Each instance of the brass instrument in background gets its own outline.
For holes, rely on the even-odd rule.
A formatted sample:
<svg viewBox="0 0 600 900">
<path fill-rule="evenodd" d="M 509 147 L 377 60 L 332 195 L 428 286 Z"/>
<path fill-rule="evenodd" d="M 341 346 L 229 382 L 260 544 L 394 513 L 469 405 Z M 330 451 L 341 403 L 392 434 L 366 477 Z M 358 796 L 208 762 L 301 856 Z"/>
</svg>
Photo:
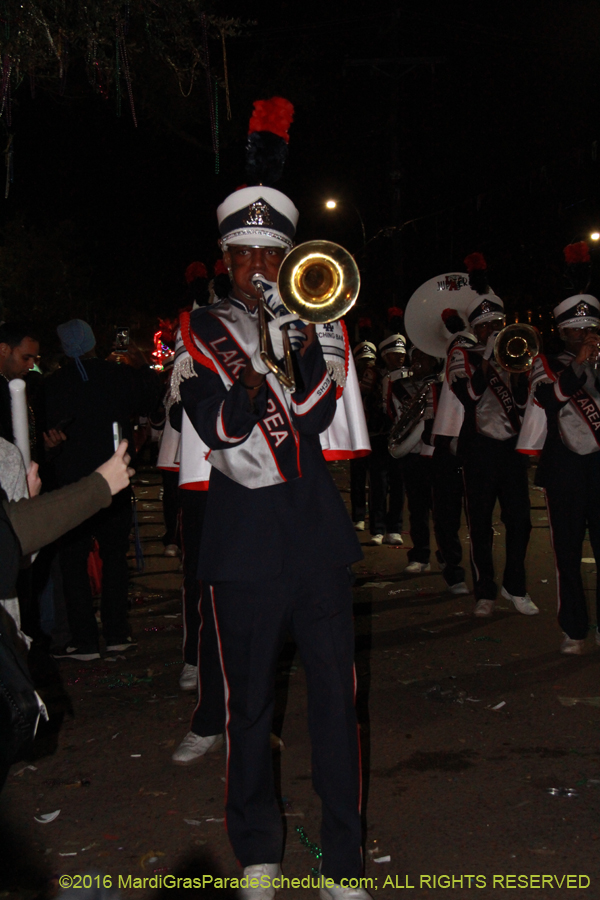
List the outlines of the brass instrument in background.
<svg viewBox="0 0 600 900">
<path fill-rule="evenodd" d="M 528 372 L 531 368 L 535 358 L 541 353 L 541 338 L 536 328 L 527 324 L 515 323 L 507 326 L 499 332 L 494 345 L 494 358 L 501 367 L 510 373 L 518 374 Z"/>
<path fill-rule="evenodd" d="M 335 321 L 347 313 L 355 303 L 360 289 L 360 275 L 357 265 L 349 252 L 337 244 L 329 241 L 316 240 L 303 243 L 294 248 L 284 259 L 280 268 L 277 281 L 279 293 L 286 309 L 306 322 L 320 324 Z M 287 326 L 282 329 L 284 352 L 284 368 L 275 360 L 266 317 L 267 308 L 260 283 L 261 275 L 255 275 L 252 279 L 260 294 L 258 309 L 259 325 L 260 357 L 283 386 L 292 393 L 296 389 Z"/>
<path fill-rule="evenodd" d="M 434 381 L 439 381 L 441 376 L 437 373 L 426 377 L 413 397 L 405 403 L 396 422 L 390 432 L 388 439 L 388 452 L 395 458 L 401 458 L 407 455 L 414 448 L 421 438 L 424 428 L 424 416 L 427 406 L 427 398 L 430 386 Z"/>
</svg>

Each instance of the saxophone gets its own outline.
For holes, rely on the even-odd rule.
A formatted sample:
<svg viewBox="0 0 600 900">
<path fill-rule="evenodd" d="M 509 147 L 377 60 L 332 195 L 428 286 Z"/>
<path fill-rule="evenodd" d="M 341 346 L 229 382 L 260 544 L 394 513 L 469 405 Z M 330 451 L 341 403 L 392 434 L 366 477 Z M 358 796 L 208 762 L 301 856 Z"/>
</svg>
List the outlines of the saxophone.
<svg viewBox="0 0 600 900">
<path fill-rule="evenodd" d="M 412 398 L 404 403 L 397 420 L 390 432 L 388 440 L 388 450 L 393 458 L 401 458 L 407 455 L 416 445 L 421 438 L 424 428 L 424 417 L 427 406 L 427 398 L 430 385 L 441 378 L 438 374 L 432 373 L 424 378 L 420 387 Z"/>
</svg>

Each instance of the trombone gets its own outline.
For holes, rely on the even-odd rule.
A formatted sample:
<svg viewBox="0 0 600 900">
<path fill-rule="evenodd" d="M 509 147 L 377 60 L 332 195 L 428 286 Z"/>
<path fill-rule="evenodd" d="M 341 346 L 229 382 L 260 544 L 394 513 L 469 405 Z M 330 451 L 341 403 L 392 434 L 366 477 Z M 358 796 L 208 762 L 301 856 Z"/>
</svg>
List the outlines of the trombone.
<svg viewBox="0 0 600 900">
<path fill-rule="evenodd" d="M 316 240 L 299 244 L 284 258 L 278 274 L 277 285 L 283 303 L 287 310 L 308 323 L 321 324 L 338 320 L 351 309 L 357 299 L 360 287 L 360 275 L 357 265 L 349 252 L 337 244 L 329 241 Z M 258 313 L 260 357 L 286 390 L 294 392 L 296 388 L 290 344 L 286 325 L 282 329 L 282 335 L 284 352 L 283 366 L 275 359 L 266 316 L 267 309 L 258 273 L 252 280 L 259 293 Z"/>
</svg>

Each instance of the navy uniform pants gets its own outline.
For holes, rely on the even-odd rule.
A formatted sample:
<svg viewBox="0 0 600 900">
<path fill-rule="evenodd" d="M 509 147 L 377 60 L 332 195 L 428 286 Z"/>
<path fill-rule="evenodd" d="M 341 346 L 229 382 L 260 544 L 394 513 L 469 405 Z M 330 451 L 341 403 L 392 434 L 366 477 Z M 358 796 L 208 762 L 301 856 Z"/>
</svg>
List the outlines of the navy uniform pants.
<svg viewBox="0 0 600 900">
<path fill-rule="evenodd" d="M 558 621 L 564 632 L 574 640 L 586 639 L 589 623 L 587 604 L 581 573 L 582 548 L 587 527 L 597 570 L 600 560 L 600 453 L 594 453 L 583 456 L 575 454 L 558 441 L 544 460 L 544 483 L 556 566 L 558 601 Z M 596 621 L 600 623 L 600 570 L 596 580 Z"/>
<path fill-rule="evenodd" d="M 227 691 L 228 772 L 226 809 L 228 833 L 236 856 L 243 867 L 263 863 L 279 863 L 283 855 L 283 823 L 275 791 L 270 736 L 274 708 L 276 664 L 288 630 L 295 638 L 306 674 L 308 701 L 308 723 L 312 749 L 312 783 L 322 802 L 321 846 L 323 851 L 322 874 L 338 883 L 343 878 L 357 877 L 362 870 L 360 807 L 360 757 L 355 709 L 354 644 L 351 586 L 346 567 L 305 574 L 295 570 L 261 582 L 222 582 L 211 585 Z"/>
<path fill-rule="evenodd" d="M 459 450 L 462 457 L 466 507 L 470 539 L 471 559 L 475 598 L 496 600 L 497 588 L 494 580 L 493 547 L 493 514 L 495 503 L 499 501 L 502 521 L 505 526 L 505 543 L 506 559 L 502 585 L 514 596 L 524 596 L 526 592 L 525 558 L 531 529 L 527 458 L 514 449 L 516 440 L 500 441 L 477 435 L 464 444 L 459 441 Z"/>
</svg>

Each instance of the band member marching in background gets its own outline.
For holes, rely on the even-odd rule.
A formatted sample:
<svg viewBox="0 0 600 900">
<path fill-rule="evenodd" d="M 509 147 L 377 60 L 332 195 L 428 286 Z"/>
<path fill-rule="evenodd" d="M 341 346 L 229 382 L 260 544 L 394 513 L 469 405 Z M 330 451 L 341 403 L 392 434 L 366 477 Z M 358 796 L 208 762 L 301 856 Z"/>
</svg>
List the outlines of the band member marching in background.
<svg viewBox="0 0 600 900">
<path fill-rule="evenodd" d="M 342 887 L 340 881 L 361 875 L 361 844 L 359 751 L 354 699 L 352 600 L 348 566 L 362 556 L 353 526 L 324 461 L 318 434 L 329 427 L 336 412 L 336 388 L 314 327 L 285 311 L 276 283 L 279 267 L 292 245 L 298 213 L 290 199 L 277 190 L 260 185 L 242 189 L 227 197 L 218 210 L 221 244 L 234 287 L 228 299 L 182 319 L 182 337 L 194 364 L 180 388 L 185 411 L 202 439 L 210 448 L 211 472 L 198 575 L 210 588 L 227 688 L 228 773 L 226 806 L 228 831 L 236 856 L 256 885 L 240 890 L 245 900 L 269 900 L 274 896 L 283 852 L 283 826 L 274 786 L 269 735 L 273 713 L 276 663 L 287 629 L 293 633 L 306 669 L 314 787 L 322 799 L 322 865 L 319 886 L 321 900 L 366 900 L 366 890 Z M 259 348 L 259 301 L 274 315 L 267 326 L 276 359 L 285 355 L 282 327 L 287 326 L 296 386 L 286 392 Z M 257 135 L 274 130 L 286 142 L 292 104 L 276 99 L 255 105 Z M 253 170 L 251 178 L 266 182 L 265 174 Z"/>
<path fill-rule="evenodd" d="M 471 287 L 479 294 L 466 309 L 469 323 L 479 343 L 472 349 L 455 345 L 448 362 L 448 375 L 451 388 L 464 407 L 464 419 L 458 442 L 459 457 L 462 461 L 476 603 L 474 615 L 489 616 L 493 612 L 497 590 L 494 579 L 492 518 L 496 500 L 500 502 L 501 518 L 505 526 L 506 559 L 501 592 L 503 597 L 510 600 L 518 611 L 526 615 L 533 615 L 539 612 L 526 590 L 525 558 L 531 529 L 527 461 L 515 448 L 528 395 L 527 375 L 511 375 L 492 359 L 497 334 L 504 324 L 504 304 L 491 290 L 487 282 L 485 259 L 478 252 L 466 258 Z"/>
<path fill-rule="evenodd" d="M 403 541 L 402 536 L 404 497 L 404 480 L 402 464 L 400 460 L 391 456 L 387 447 L 390 428 L 396 418 L 399 400 L 402 396 L 401 385 L 409 373 L 405 365 L 406 357 L 406 339 L 401 333 L 394 333 L 383 340 L 379 345 L 379 353 L 387 371 L 384 375 L 381 384 L 381 390 L 383 406 L 387 419 L 386 433 L 377 439 L 379 452 L 377 479 L 374 478 L 372 490 L 372 506 L 377 512 L 376 531 L 380 533 L 383 525 L 383 544 L 401 545 Z"/>
<path fill-rule="evenodd" d="M 536 483 L 544 487 L 556 565 L 558 601 L 558 622 L 564 633 L 560 649 L 564 654 L 582 654 L 589 627 L 589 617 L 581 574 L 582 547 L 587 527 L 595 559 L 600 561 L 600 383 L 597 363 L 600 345 L 600 302 L 587 293 L 591 275 L 589 251 L 584 241 L 565 248 L 565 258 L 568 265 L 570 288 L 578 292 L 557 305 L 552 312 L 566 349 L 554 356 L 540 356 L 535 360 L 532 375 L 533 402 L 529 405 L 524 429 L 540 438 L 547 431 L 537 471 Z M 596 585 L 596 622 L 600 621 L 600 573 Z M 544 429 L 534 424 L 541 414 L 546 420 Z M 600 632 L 596 628 L 595 641 L 600 645 Z"/>
<path fill-rule="evenodd" d="M 432 382 L 440 377 L 443 362 L 414 347 L 411 352 L 411 375 L 407 378 L 399 379 L 394 382 L 394 392 L 396 423 L 390 434 L 388 445 L 390 454 L 403 468 L 410 520 L 410 534 L 413 546 L 407 553 L 409 563 L 403 571 L 409 574 L 417 574 L 430 571 L 430 539 L 429 516 L 432 503 L 431 456 L 434 448 L 424 441 L 426 427 L 430 437 L 434 416 Z"/>
</svg>

